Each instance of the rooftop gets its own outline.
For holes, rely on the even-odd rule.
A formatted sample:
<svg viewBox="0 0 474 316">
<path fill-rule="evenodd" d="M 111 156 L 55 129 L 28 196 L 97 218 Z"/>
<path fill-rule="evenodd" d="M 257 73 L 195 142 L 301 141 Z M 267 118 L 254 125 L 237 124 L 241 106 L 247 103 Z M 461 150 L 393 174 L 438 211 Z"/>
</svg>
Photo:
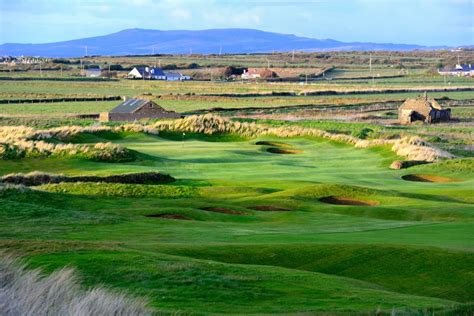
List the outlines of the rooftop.
<svg viewBox="0 0 474 316">
<path fill-rule="evenodd" d="M 147 101 L 149 100 L 132 98 L 125 101 L 120 104 L 111 110 L 110 113 L 132 113 L 139 109 L 139 108 L 150 101 Z"/>
</svg>

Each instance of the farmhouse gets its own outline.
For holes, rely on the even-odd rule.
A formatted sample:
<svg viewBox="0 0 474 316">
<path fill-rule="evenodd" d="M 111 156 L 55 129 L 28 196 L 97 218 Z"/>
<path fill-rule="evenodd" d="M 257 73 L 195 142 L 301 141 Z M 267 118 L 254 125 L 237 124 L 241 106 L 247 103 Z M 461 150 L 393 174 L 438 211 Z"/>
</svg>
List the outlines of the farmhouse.
<svg viewBox="0 0 474 316">
<path fill-rule="evenodd" d="M 242 72 L 241 78 L 246 80 L 251 79 L 256 79 L 261 77 L 260 70 L 256 68 L 248 68 L 246 71 L 244 68 L 243 74 Z"/>
<path fill-rule="evenodd" d="M 474 76 L 474 65 L 470 64 L 458 64 L 453 68 L 446 68 L 438 69 L 438 73 L 441 75 L 460 76 Z"/>
<path fill-rule="evenodd" d="M 173 111 L 168 111 L 158 105 L 154 102 L 150 100 L 135 98 L 129 99 L 123 102 L 114 108 L 109 112 L 100 113 L 100 118 L 98 119 L 102 122 L 117 121 L 133 121 L 141 119 L 170 118 L 181 118 L 180 114 Z"/>
<path fill-rule="evenodd" d="M 128 77 L 128 78 L 137 79 L 141 79 L 160 80 L 166 80 L 166 74 L 164 73 L 162 69 L 154 67 L 135 67 L 129 72 Z"/>
<path fill-rule="evenodd" d="M 248 68 L 246 71 L 244 68 L 243 74 L 242 72 L 241 78 L 245 80 L 252 79 L 264 78 L 266 79 L 273 78 L 277 78 L 278 76 L 275 72 L 270 69 L 266 68 L 264 69 L 252 68 Z"/>
<path fill-rule="evenodd" d="M 170 73 L 166 73 L 166 80 L 169 81 L 178 81 L 191 80 L 191 77 L 186 75 L 180 74 L 182 73 L 172 72 L 168 72 Z"/>
<path fill-rule="evenodd" d="M 421 121 L 425 123 L 429 123 L 447 121 L 451 119 L 451 109 L 444 109 L 439 105 L 437 101 L 433 99 L 429 99 L 426 92 L 422 95 L 421 95 L 416 98 L 412 99 L 408 99 L 400 106 L 399 111 L 399 120 L 401 124 L 409 124 L 415 121 Z"/>
<path fill-rule="evenodd" d="M 103 76 L 102 75 L 102 70 L 99 68 L 88 68 L 90 69 L 85 69 L 82 74 L 83 76 L 88 77 L 92 77 L 94 78 Z"/>
</svg>

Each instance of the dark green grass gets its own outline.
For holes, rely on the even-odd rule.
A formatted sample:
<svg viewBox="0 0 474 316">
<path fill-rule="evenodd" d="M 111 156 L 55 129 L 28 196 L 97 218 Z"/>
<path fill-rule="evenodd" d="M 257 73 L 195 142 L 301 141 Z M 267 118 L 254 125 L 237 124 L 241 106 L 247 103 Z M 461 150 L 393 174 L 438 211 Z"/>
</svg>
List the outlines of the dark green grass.
<svg viewBox="0 0 474 316">
<path fill-rule="evenodd" d="M 470 275 L 474 261 L 474 254 L 460 251 L 442 250 L 434 248 L 420 247 L 380 245 L 335 245 L 327 244 L 317 245 L 313 244 L 279 245 L 258 244 L 243 246 L 234 245 L 219 246 L 209 244 L 200 246 L 189 247 L 183 246 L 160 246 L 160 251 L 178 255 L 231 263 L 264 265 L 269 266 L 278 266 L 295 269 L 318 272 L 355 278 L 378 284 L 395 291 L 427 296 L 441 297 L 468 303 L 474 296 L 474 284 Z"/>
<path fill-rule="evenodd" d="M 226 264 L 169 256 L 164 254 L 126 250 L 94 251 L 60 252 L 55 254 L 37 255 L 31 258 L 30 262 L 37 266 L 46 267 L 50 270 L 68 264 L 74 264 L 85 277 L 85 284 L 90 285 L 101 283 L 114 283 L 116 287 L 126 289 L 135 294 L 147 297 L 153 301 L 152 305 L 159 310 L 166 311 L 226 313 L 231 310 L 240 313 L 317 312 L 325 311 L 340 312 L 356 310 L 373 313 L 377 310 L 388 312 L 393 311 L 405 312 L 431 308 L 442 308 L 454 303 L 449 301 L 403 295 L 387 291 L 368 283 L 316 273 L 272 267 L 247 266 Z"/>
</svg>

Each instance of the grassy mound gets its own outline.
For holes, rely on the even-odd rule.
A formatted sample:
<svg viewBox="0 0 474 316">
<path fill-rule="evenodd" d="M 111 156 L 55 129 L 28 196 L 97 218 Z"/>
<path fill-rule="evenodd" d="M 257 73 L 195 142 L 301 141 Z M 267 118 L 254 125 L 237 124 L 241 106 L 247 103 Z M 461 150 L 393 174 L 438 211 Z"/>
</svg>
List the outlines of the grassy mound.
<svg viewBox="0 0 474 316">
<path fill-rule="evenodd" d="M 74 266 L 83 274 L 88 275 L 88 281 L 92 284 L 114 284 L 119 289 L 127 289 L 137 295 L 151 297 L 150 305 L 161 311 L 179 310 L 181 314 L 226 314 L 238 307 L 239 314 L 282 314 L 305 313 L 309 314 L 340 313 L 357 310 L 365 314 L 373 314 L 377 309 L 381 312 L 401 314 L 418 313 L 423 309 L 431 308 L 437 310 L 459 305 L 452 301 L 419 296 L 413 296 L 387 291 L 375 285 L 361 281 L 318 273 L 275 267 L 234 265 L 205 261 L 166 255 L 162 253 L 143 252 L 134 250 L 105 250 L 89 251 L 85 250 L 35 255 L 29 259 L 36 266 L 47 266 L 49 270 L 59 268 L 67 264 Z"/>
<path fill-rule="evenodd" d="M 302 150 L 292 149 L 281 148 L 275 147 L 269 147 L 271 148 L 267 148 L 266 151 L 275 154 L 297 154 L 302 153 Z"/>
<path fill-rule="evenodd" d="M 284 211 L 282 212 L 291 211 L 290 209 L 285 208 L 277 206 L 271 205 L 259 205 L 257 206 L 251 206 L 246 208 L 258 211 L 265 211 L 263 212 L 270 211 L 275 211 L 279 212 Z"/>
<path fill-rule="evenodd" d="M 445 177 L 441 176 L 424 174 L 409 174 L 401 177 L 403 180 L 419 182 L 431 182 L 442 183 L 457 182 L 462 181 L 458 179 Z"/>
<path fill-rule="evenodd" d="M 160 131 L 158 135 L 160 137 L 167 140 L 177 141 L 196 140 L 212 142 L 235 142 L 244 141 L 248 138 L 235 134 L 226 134 L 220 133 L 210 134 L 206 134 L 190 132 L 165 131 L 164 131 Z"/>
<path fill-rule="evenodd" d="M 474 281 L 472 275 L 472 267 L 474 263 L 474 254 L 470 252 L 455 251 L 426 247 L 395 246 L 389 245 L 343 245 L 291 244 L 291 246 L 282 244 L 259 244 L 255 245 L 228 246 L 204 245 L 197 247 L 175 246 L 166 247 L 160 250 L 167 253 L 229 263 L 276 266 L 336 275 L 359 279 L 377 284 L 393 291 L 417 295 L 437 297 L 462 302 L 470 302 L 474 296 Z"/>
<path fill-rule="evenodd" d="M 80 182 L 76 183 L 71 183 L 49 184 L 41 186 L 39 188 L 46 191 L 62 193 L 86 195 L 108 196 L 115 197 L 151 197 L 169 199 L 184 198 L 195 197 L 199 196 L 199 188 L 188 186 L 164 185 L 152 185 L 130 184 L 104 183 Z"/>
<path fill-rule="evenodd" d="M 331 196 L 340 196 L 350 198 L 366 200 L 368 196 L 373 196 L 383 194 L 383 192 L 370 188 L 363 187 L 359 186 L 350 185 L 334 184 L 316 184 L 299 188 L 294 190 L 284 192 L 280 195 L 287 195 L 295 199 L 310 200 L 318 200 L 324 197 Z"/>
<path fill-rule="evenodd" d="M 166 219 L 183 220 L 192 220 L 192 219 L 183 215 L 179 214 L 148 214 L 150 215 L 146 215 L 146 217 L 153 218 L 162 218 Z"/>
<path fill-rule="evenodd" d="M 349 197 L 339 196 L 327 196 L 319 199 L 319 201 L 330 204 L 338 205 L 342 205 L 363 206 L 374 206 L 379 204 L 379 202 L 371 200 L 362 200 Z"/>
<path fill-rule="evenodd" d="M 6 175 L 0 178 L 0 182 L 6 183 L 26 185 L 27 186 L 36 186 L 46 184 L 68 182 L 95 182 L 112 183 L 135 184 L 160 184 L 174 182 L 174 178 L 168 175 L 155 172 L 137 173 L 126 174 L 106 176 L 68 176 L 36 172 L 30 172 L 32 173 L 23 174 L 19 173 Z"/>
<path fill-rule="evenodd" d="M 291 147 L 291 145 L 282 142 L 272 141 L 258 141 L 254 144 L 257 145 L 265 146 L 278 147 Z"/>
<path fill-rule="evenodd" d="M 245 215 L 245 213 L 240 211 L 235 210 L 223 207 L 202 207 L 201 210 L 212 212 L 221 213 L 232 215 Z"/>
</svg>

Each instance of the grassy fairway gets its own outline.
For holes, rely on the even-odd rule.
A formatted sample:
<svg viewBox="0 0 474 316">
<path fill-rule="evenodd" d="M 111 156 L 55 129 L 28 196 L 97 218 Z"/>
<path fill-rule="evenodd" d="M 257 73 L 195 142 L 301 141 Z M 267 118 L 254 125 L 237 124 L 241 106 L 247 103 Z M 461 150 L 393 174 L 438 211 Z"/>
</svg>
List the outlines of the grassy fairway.
<svg viewBox="0 0 474 316">
<path fill-rule="evenodd" d="M 170 135 L 153 136 L 138 134 L 124 134 L 111 140 L 138 152 L 139 160 L 127 163 L 104 163 L 62 158 L 7 160 L 0 163 L 0 174 L 38 170 L 72 175 L 87 174 L 103 175 L 127 172 L 160 171 L 174 176 L 178 181 L 165 185 L 142 185 L 75 183 L 52 184 L 21 192 L 13 189 L 0 191 L 0 246 L 27 256 L 30 266 L 52 270 L 69 265 L 77 268 L 88 286 L 102 284 L 148 298 L 151 306 L 162 312 L 179 313 L 314 313 L 319 312 L 374 313 L 378 311 L 401 313 L 427 313 L 440 309 L 458 314 L 472 309 L 474 298 L 474 240 L 473 236 L 474 212 L 472 159 L 467 159 L 394 171 L 387 168 L 396 156 L 386 148 L 364 149 L 313 138 L 243 140 L 237 137 L 204 137 L 200 135 L 186 135 L 184 139 Z M 404 181 L 402 175 L 419 173 L 440 175 L 460 180 L 456 182 L 432 183 Z M 267 151 L 269 146 L 254 144 L 259 140 L 285 143 L 284 148 L 298 150 L 297 154 L 275 154 Z M 327 196 L 340 197 L 367 205 L 335 205 L 324 202 Z M 79 142 L 109 141 L 106 135 L 82 135 L 72 140 Z M 178 215 L 189 220 L 160 218 L 164 213 Z"/>
</svg>

